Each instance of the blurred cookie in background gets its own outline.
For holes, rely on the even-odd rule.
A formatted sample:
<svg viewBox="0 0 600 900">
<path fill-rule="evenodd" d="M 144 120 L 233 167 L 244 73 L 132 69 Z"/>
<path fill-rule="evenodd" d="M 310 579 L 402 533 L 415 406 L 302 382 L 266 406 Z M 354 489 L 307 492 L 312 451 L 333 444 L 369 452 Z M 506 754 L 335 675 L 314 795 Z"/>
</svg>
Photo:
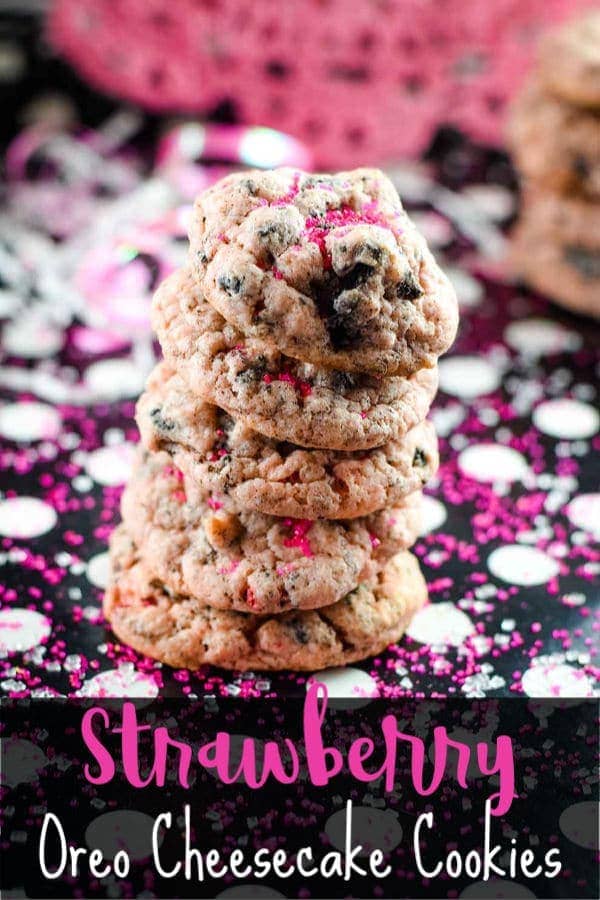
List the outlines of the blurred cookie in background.
<svg viewBox="0 0 600 900">
<path fill-rule="evenodd" d="M 600 12 L 588 14 L 547 35 L 541 42 L 537 70 L 514 103 L 508 127 L 508 142 L 523 183 L 523 193 L 520 217 L 514 230 L 510 264 L 515 274 L 536 290 L 575 312 L 600 317 Z"/>
<path fill-rule="evenodd" d="M 552 191 L 576 194 L 591 200 L 600 201 L 600 109 L 578 108 L 548 92 L 538 75 L 529 81 L 514 103 L 508 127 L 508 143 L 517 167 L 523 177 Z"/>
<path fill-rule="evenodd" d="M 574 312 L 600 318 L 600 230 L 586 230 L 586 223 L 597 222 L 600 217 L 600 205 L 584 203 L 547 194 L 526 196 L 519 222 L 514 230 L 510 260 L 513 271 L 531 287 Z"/>
<path fill-rule="evenodd" d="M 600 107 L 600 8 L 570 22 L 565 26 L 548 34 L 541 42 L 539 54 L 539 73 L 546 87 L 554 94 L 577 106 L 596 108 Z"/>
</svg>

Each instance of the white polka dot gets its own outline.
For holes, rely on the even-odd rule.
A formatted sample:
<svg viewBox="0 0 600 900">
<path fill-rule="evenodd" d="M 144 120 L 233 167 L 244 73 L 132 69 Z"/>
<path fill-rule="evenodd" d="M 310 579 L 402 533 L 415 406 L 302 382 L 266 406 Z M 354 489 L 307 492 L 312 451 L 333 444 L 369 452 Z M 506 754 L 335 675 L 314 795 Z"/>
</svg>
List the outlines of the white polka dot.
<svg viewBox="0 0 600 900">
<path fill-rule="evenodd" d="M 491 221 L 501 223 L 508 219 L 512 214 L 515 208 L 515 198 L 513 193 L 508 189 L 500 185 L 483 183 L 468 185 L 463 190 L 463 195 L 467 196 L 479 212 Z"/>
<path fill-rule="evenodd" d="M 107 359 L 92 364 L 85 371 L 84 379 L 87 386 L 94 396 L 99 399 L 110 400 L 137 396 L 143 390 L 147 372 L 132 361 L 127 359 Z"/>
<path fill-rule="evenodd" d="M 600 415 L 596 409 L 590 405 L 579 401 L 568 399 L 558 399 L 545 402 L 536 407 L 532 416 L 534 425 L 542 432 L 553 437 L 572 440 L 588 438 L 592 436 L 597 432 L 600 425 Z"/>
<path fill-rule="evenodd" d="M 389 853 L 401 843 L 403 831 L 396 814 L 392 810 L 380 809 L 369 806 L 352 806 L 352 845 L 362 845 L 362 850 L 356 856 L 366 856 L 378 847 L 385 853 Z M 329 817 L 325 825 L 325 830 L 331 844 L 338 850 L 343 850 L 345 845 L 346 817 L 346 807 Z"/>
<path fill-rule="evenodd" d="M 438 436 L 448 436 L 452 434 L 464 420 L 467 414 L 465 407 L 461 403 L 453 402 L 443 407 L 439 407 L 433 410 L 430 417 L 436 429 Z"/>
<path fill-rule="evenodd" d="M 511 482 L 521 480 L 528 474 L 529 470 L 526 460 L 521 454 L 512 448 L 496 444 L 476 444 L 468 447 L 459 454 L 458 463 L 460 468 L 464 474 L 480 482 Z"/>
<path fill-rule="evenodd" d="M 61 418 L 57 410 L 50 405 L 38 402 L 17 402 L 0 407 L 0 432 L 7 439 L 18 442 L 26 442 L 55 439 L 59 435 L 61 426 Z"/>
<path fill-rule="evenodd" d="M 586 673 L 566 664 L 554 663 L 544 663 L 540 657 L 523 675 L 522 680 L 523 690 L 527 696 L 535 698 L 574 697 L 593 697 L 593 686 Z"/>
<path fill-rule="evenodd" d="M 402 200 L 417 203 L 425 201 L 429 198 L 431 187 L 431 177 L 424 164 L 412 161 L 403 161 L 385 169 L 386 173 L 392 181 Z"/>
<path fill-rule="evenodd" d="M 103 552 L 91 558 L 88 562 L 86 572 L 87 577 L 91 584 L 101 589 L 105 589 L 107 585 L 110 572 L 110 557 L 108 552 Z"/>
<path fill-rule="evenodd" d="M 6 289 L 0 289 L 0 318 L 8 318 L 14 315 L 22 307 L 22 299 L 19 294 L 14 291 Z"/>
<path fill-rule="evenodd" d="M 8 608 L 0 611 L 0 654 L 4 655 L 17 652 L 25 652 L 39 645 L 49 636 L 51 629 L 49 620 L 43 615 L 35 611 L 21 608 Z"/>
<path fill-rule="evenodd" d="M 484 295 L 483 285 L 463 269 L 453 266 L 444 266 L 444 272 L 450 280 L 456 292 L 460 307 L 465 308 L 473 308 L 479 305 Z"/>
<path fill-rule="evenodd" d="M 437 602 L 425 606 L 415 614 L 407 630 L 407 635 L 420 643 L 446 645 L 458 647 L 475 631 L 474 626 L 469 617 L 451 602 Z"/>
<path fill-rule="evenodd" d="M 85 831 L 85 841 L 89 848 L 96 848 L 100 849 L 104 857 L 112 860 L 119 850 L 124 850 L 131 860 L 141 860 L 149 858 L 152 853 L 152 832 L 155 820 L 147 814 L 131 810 L 120 809 L 102 815 L 93 820 Z M 159 832 L 158 843 L 162 844 L 162 836 Z"/>
<path fill-rule="evenodd" d="M 548 355 L 577 351 L 582 343 L 581 335 L 556 322 L 541 318 L 531 318 L 524 320 L 517 320 L 510 323 L 504 331 L 504 338 L 507 344 L 524 356 L 536 359 Z"/>
<path fill-rule="evenodd" d="M 572 500 L 566 508 L 566 514 L 570 521 L 575 527 L 593 534 L 600 534 L 600 493 L 591 493 L 587 494 L 582 494 Z"/>
<path fill-rule="evenodd" d="M 32 359 L 44 358 L 54 355 L 61 349 L 64 339 L 63 331 L 36 314 L 25 314 L 6 324 L 2 334 L 4 354 Z"/>
<path fill-rule="evenodd" d="M 129 697 L 151 699 L 158 695 L 158 686 L 155 680 L 151 675 L 136 671 L 132 665 L 127 664 L 116 669 L 100 673 L 86 681 L 77 693 L 77 696 L 88 697 Z"/>
<path fill-rule="evenodd" d="M 463 890 L 459 896 L 461 900 L 526 900 L 535 899 L 536 895 L 528 888 L 519 883 L 513 881 L 491 879 L 486 882 L 482 881 L 472 884 Z"/>
<path fill-rule="evenodd" d="M 24 496 L 11 498 L 0 501 L 0 535 L 23 539 L 38 537 L 48 532 L 56 525 L 57 517 L 55 510 L 48 504 L 37 498 Z"/>
<path fill-rule="evenodd" d="M 411 218 L 414 224 L 419 231 L 425 238 L 428 244 L 432 247 L 443 247 L 451 243 L 454 237 L 454 229 L 447 219 L 437 213 L 430 211 L 421 212 L 413 211 L 411 214 Z"/>
<path fill-rule="evenodd" d="M 424 494 L 421 503 L 421 527 L 420 534 L 424 535 L 439 528 L 446 520 L 447 514 L 445 506 L 437 499 Z"/>
<path fill-rule="evenodd" d="M 559 565 L 555 560 L 537 548 L 518 545 L 507 545 L 498 548 L 491 553 L 487 561 L 488 568 L 493 575 L 511 584 L 523 586 L 528 586 L 544 584 L 559 574 Z"/>
<path fill-rule="evenodd" d="M 559 819 L 559 827 L 563 834 L 573 843 L 586 849 L 597 850 L 598 822 L 600 807 L 596 801 L 584 801 L 572 805 L 563 811 Z"/>
<path fill-rule="evenodd" d="M 91 452 L 84 463 L 87 474 L 99 484 L 106 486 L 117 486 L 126 483 L 130 477 L 135 451 L 135 445 L 125 442 L 120 444 L 100 448 Z"/>
<path fill-rule="evenodd" d="M 497 389 L 501 382 L 501 371 L 483 358 L 472 356 L 455 356 L 439 361 L 439 381 L 441 389 L 449 394 L 468 399 L 488 394 Z"/>
<path fill-rule="evenodd" d="M 29 783 L 36 780 L 38 773 L 48 764 L 48 759 L 38 746 L 27 740 L 7 738 L 0 741 L 1 748 L 2 768 L 0 772 L 0 782 L 11 787 L 24 783 Z"/>
<path fill-rule="evenodd" d="M 357 708 L 368 703 L 370 699 L 378 695 L 378 689 L 376 681 L 365 671 L 350 666 L 346 667 L 335 667 L 323 670 L 317 673 L 308 680 L 307 687 L 315 681 L 325 684 L 328 693 L 329 705 L 335 708 L 344 708 L 344 701 L 350 700 L 349 708 Z"/>
</svg>

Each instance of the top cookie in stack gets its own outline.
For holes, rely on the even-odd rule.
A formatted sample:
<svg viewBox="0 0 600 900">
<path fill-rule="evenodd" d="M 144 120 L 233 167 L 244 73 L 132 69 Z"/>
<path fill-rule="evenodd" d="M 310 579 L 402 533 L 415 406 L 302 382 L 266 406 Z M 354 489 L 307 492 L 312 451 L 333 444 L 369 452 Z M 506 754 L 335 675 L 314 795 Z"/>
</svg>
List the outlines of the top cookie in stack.
<svg viewBox="0 0 600 900">
<path fill-rule="evenodd" d="M 598 316 L 600 309 L 600 12 L 592 12 L 547 35 L 540 45 L 537 69 L 514 105 L 509 127 L 509 143 L 523 179 L 524 192 L 522 214 L 514 236 L 514 262 L 516 271 L 535 288 L 576 311 Z"/>
<path fill-rule="evenodd" d="M 304 175 L 288 168 L 275 171 L 232 175 L 204 193 L 196 202 L 190 236 L 191 261 L 197 282 L 207 301 L 230 323 L 248 338 L 260 339 L 267 348 L 322 368 L 375 375 L 412 375 L 423 367 L 431 368 L 453 340 L 457 324 L 455 295 L 420 235 L 404 211 L 392 183 L 377 170 L 361 169 L 332 176 Z"/>
<path fill-rule="evenodd" d="M 437 387 L 437 357 L 451 345 L 457 327 L 457 302 L 453 290 L 403 209 L 393 187 L 380 171 L 364 169 L 336 175 L 311 175 L 286 169 L 231 175 L 207 191 L 196 202 L 190 236 L 190 265 L 163 282 L 153 302 L 153 323 L 166 358 L 152 374 L 136 411 L 143 448 L 122 505 L 124 523 L 112 541 L 114 575 L 104 607 L 116 633 L 134 647 L 173 665 L 196 666 L 206 661 L 230 668 L 321 668 L 370 656 L 401 636 L 413 611 L 425 600 L 426 590 L 415 559 L 406 552 L 418 535 L 420 490 L 438 467 L 434 428 L 425 419 Z"/>
</svg>

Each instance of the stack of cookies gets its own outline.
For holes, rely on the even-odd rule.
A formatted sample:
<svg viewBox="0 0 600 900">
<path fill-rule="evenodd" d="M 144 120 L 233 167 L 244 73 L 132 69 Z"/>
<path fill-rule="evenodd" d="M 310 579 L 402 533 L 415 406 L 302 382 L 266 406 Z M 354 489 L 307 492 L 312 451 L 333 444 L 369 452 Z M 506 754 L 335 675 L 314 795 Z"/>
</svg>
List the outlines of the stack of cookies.
<svg viewBox="0 0 600 900">
<path fill-rule="evenodd" d="M 284 170 L 232 174 L 197 199 L 191 226 L 189 266 L 164 281 L 153 301 L 153 323 L 165 357 L 152 374 L 136 409 L 142 448 L 122 503 L 123 522 L 112 538 L 113 578 L 105 597 L 105 613 L 118 637 L 138 650 L 177 667 L 196 667 L 204 663 L 237 669 L 318 669 L 371 656 L 400 638 L 413 612 L 426 600 L 426 587 L 415 558 L 408 551 L 419 531 L 420 491 L 438 466 L 436 435 L 426 416 L 437 388 L 437 357 L 451 345 L 457 326 L 456 294 L 403 209 L 391 183 L 377 170 L 363 169 L 331 176 Z"/>
<path fill-rule="evenodd" d="M 523 177 L 523 205 L 521 217 L 514 234 L 513 259 L 515 272 L 536 289 L 576 312 L 600 317 L 600 12 L 593 12 L 548 35 L 541 45 L 537 69 L 513 109 L 509 132 L 510 147 Z"/>
</svg>

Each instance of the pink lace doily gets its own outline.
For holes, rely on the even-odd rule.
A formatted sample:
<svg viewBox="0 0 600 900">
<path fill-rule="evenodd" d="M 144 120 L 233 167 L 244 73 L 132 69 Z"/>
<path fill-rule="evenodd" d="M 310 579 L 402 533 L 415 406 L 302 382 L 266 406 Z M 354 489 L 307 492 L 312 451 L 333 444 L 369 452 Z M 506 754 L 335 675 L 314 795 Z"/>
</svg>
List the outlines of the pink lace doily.
<svg viewBox="0 0 600 900">
<path fill-rule="evenodd" d="M 285 3 L 274 0 L 181 0 L 168 4 L 161 0 L 54 0 L 49 21 L 50 42 L 96 87 L 155 111 L 209 112 L 223 103 L 231 104 L 238 122 L 274 126 L 307 142 L 320 166 L 349 166 L 367 161 L 379 162 L 422 152 L 440 122 L 455 125 L 479 141 L 498 142 L 501 138 L 504 105 L 530 64 L 537 35 L 549 24 L 594 4 L 597 0 L 352 0 L 297 0 Z"/>
</svg>

